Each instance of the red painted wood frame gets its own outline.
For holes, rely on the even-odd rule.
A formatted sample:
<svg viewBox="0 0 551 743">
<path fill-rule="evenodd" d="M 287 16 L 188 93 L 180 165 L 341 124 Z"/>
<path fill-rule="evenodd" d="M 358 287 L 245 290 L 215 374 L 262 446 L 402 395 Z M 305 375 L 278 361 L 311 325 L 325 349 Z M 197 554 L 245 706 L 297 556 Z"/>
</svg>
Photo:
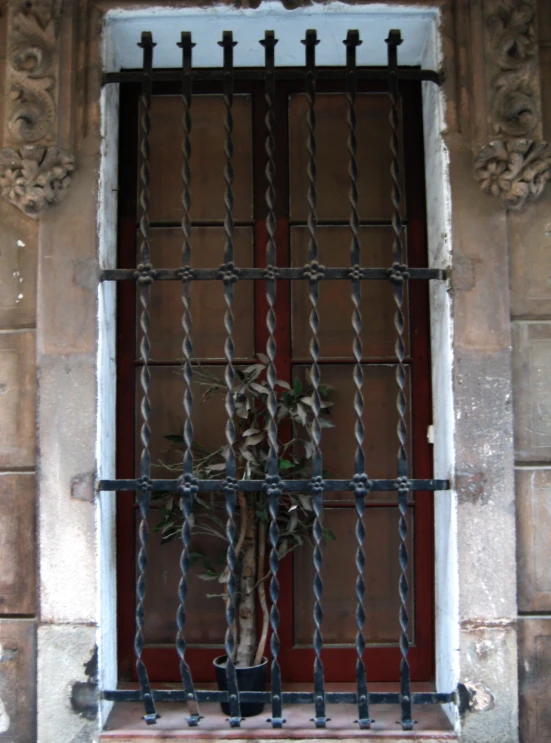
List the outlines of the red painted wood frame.
<svg viewBox="0 0 551 743">
<path fill-rule="evenodd" d="M 408 655 L 413 681 L 430 681 L 434 674 L 434 577 L 433 493 L 417 492 L 411 508 L 415 513 L 412 554 L 415 580 L 414 608 L 415 638 Z M 432 448 L 427 439 L 427 430 L 432 421 L 428 293 L 427 281 L 410 281 L 409 286 L 409 309 L 411 344 L 412 454 L 412 477 L 432 478 Z M 132 282 L 120 282 L 118 288 L 117 347 L 117 477 L 130 478 L 135 477 L 135 336 L 136 318 L 135 287 Z M 423 139 L 420 83 L 401 83 L 405 192 L 408 208 L 408 260 L 411 267 L 424 267 L 427 261 Z M 120 118 L 118 265 L 124 268 L 135 267 L 136 259 L 138 129 L 138 85 L 121 85 Z M 135 628 L 135 509 L 133 492 L 117 493 L 117 582 L 119 679 L 135 680 L 133 647 Z M 301 83 L 278 81 L 275 106 L 276 124 L 276 177 L 277 261 L 279 265 L 290 265 L 289 197 L 288 94 L 303 91 Z M 265 265 L 265 176 L 264 171 L 265 103 L 262 83 L 235 81 L 235 92 L 252 95 L 253 111 L 254 184 L 255 256 L 256 266 Z M 287 681 L 311 681 L 314 656 L 313 648 L 293 648 L 293 569 L 292 556 L 283 560 L 280 567 L 281 654 L 282 677 Z M 290 380 L 292 366 L 290 326 L 290 281 L 279 281 L 277 293 L 277 364 L 279 377 Z M 368 647 L 365 653 L 368 681 L 396 681 L 399 677 L 400 650 L 396 647 Z M 324 648 L 323 657 L 327 681 L 352 681 L 355 677 L 356 652 L 354 647 Z M 174 648 L 145 648 L 143 655 L 152 681 L 177 681 L 179 677 L 178 657 Z M 198 681 L 214 679 L 210 662 L 223 650 L 190 647 L 186 656 Z M 263 351 L 266 341 L 264 282 L 255 282 L 255 346 Z M 361 82 L 359 92 L 385 92 L 385 83 Z M 168 84 L 157 84 L 153 94 L 178 94 L 178 87 Z M 220 86 L 199 82 L 193 92 L 220 93 Z M 318 92 L 340 92 L 339 84 L 318 82 Z"/>
</svg>

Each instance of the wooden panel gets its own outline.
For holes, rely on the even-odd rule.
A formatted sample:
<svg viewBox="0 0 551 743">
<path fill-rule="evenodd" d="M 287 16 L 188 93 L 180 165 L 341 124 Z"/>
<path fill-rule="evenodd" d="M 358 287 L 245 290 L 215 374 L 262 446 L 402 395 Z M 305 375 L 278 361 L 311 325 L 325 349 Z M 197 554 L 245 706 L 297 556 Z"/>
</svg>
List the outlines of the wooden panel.
<svg viewBox="0 0 551 743">
<path fill-rule="evenodd" d="M 363 281 L 362 286 L 361 311 L 363 318 L 363 330 L 362 337 L 364 358 L 395 358 L 396 330 L 394 324 L 395 305 L 390 281 Z M 353 307 L 350 297 L 350 281 L 321 281 L 319 303 L 320 325 L 319 333 L 322 358 L 342 357 L 352 359 L 352 345 L 354 334 L 351 322 Z M 310 305 L 307 281 L 295 281 L 292 285 L 292 342 L 294 358 L 308 358 L 311 333 L 309 322 Z M 384 267 L 392 265 L 392 232 L 390 228 L 367 227 L 360 229 L 361 251 L 361 265 L 368 267 Z M 318 228 L 318 239 L 320 262 L 329 267 L 347 267 L 350 263 L 350 229 L 346 227 L 332 227 Z M 303 266 L 308 260 L 309 233 L 305 227 L 296 227 L 291 230 L 292 265 Z M 406 340 L 406 355 L 409 351 L 408 327 L 406 323 L 404 336 Z"/>
<path fill-rule="evenodd" d="M 522 743 L 549 743 L 551 739 L 551 709 L 549 689 L 549 670 L 551 666 L 551 619 L 524 618 L 519 621 L 519 681 L 520 703 L 520 738 Z"/>
<path fill-rule="evenodd" d="M 225 163 L 224 146 L 225 136 L 224 123 L 225 109 L 222 95 L 207 95 L 193 97 L 191 113 L 192 122 L 191 141 L 191 216 L 193 220 L 223 220 L 225 215 L 224 194 L 225 190 L 224 171 Z M 151 109 L 152 118 L 150 142 L 151 146 L 150 217 L 152 221 L 180 221 L 182 214 L 182 179 L 181 175 L 182 163 L 182 105 L 180 96 L 163 96 L 153 98 Z M 252 113 L 250 96 L 235 96 L 233 105 L 234 179 L 234 220 L 250 220 L 252 216 Z"/>
<path fill-rule="evenodd" d="M 36 551 L 35 498 L 35 479 L 33 474 L 1 474 L 0 479 L 0 614 L 33 614 L 36 610 Z"/>
<path fill-rule="evenodd" d="M 36 740 L 36 624 L 28 620 L 0 620 L 0 627 L 0 714 L 0 740 L 12 743 L 25 743 Z"/>
<path fill-rule="evenodd" d="M 157 577 L 149 581 L 147 592 L 145 637 L 148 644 L 174 643 L 176 628 L 175 619 L 178 602 L 178 584 L 180 577 L 179 559 L 181 547 L 178 538 L 169 544 L 161 545 L 159 534 L 151 532 L 148 554 L 148 575 Z M 159 466 L 159 461 L 171 466 L 180 464 L 182 459 L 181 446 L 172 444 L 166 439 L 166 435 L 181 434 L 184 420 L 182 403 L 184 385 L 179 366 L 163 366 L 151 368 L 151 428 L 152 432 L 151 447 L 154 477 L 177 477 L 180 471 Z M 223 644 L 225 628 L 224 606 L 221 599 L 208 599 L 207 594 L 221 593 L 223 588 L 217 581 L 203 582 L 197 575 L 205 570 L 200 562 L 191 569 L 189 579 L 189 607 L 186 638 L 191 644 Z M 194 382 L 193 386 L 194 404 L 193 418 L 195 442 L 210 453 L 226 442 L 224 433 L 226 420 L 223 395 L 202 400 L 206 387 Z M 214 566 L 225 549 L 225 541 L 202 536 L 194 538 L 192 550 L 201 552 Z M 202 367 L 206 373 L 215 373 L 223 380 L 223 367 Z M 151 515 L 152 529 L 158 521 L 157 516 Z M 136 435 L 138 443 L 140 422 L 138 418 Z M 137 443 L 137 463 L 141 449 Z"/>
<path fill-rule="evenodd" d="M 33 467 L 35 462 L 36 394 L 35 339 L 34 331 L 8 332 L 0 335 L 0 467 Z"/>
<path fill-rule="evenodd" d="M 389 115 L 390 107 L 388 94 L 360 94 L 357 99 L 357 158 L 358 166 L 359 214 L 361 219 L 389 219 L 392 213 L 390 168 L 391 164 Z M 320 94 L 316 97 L 317 183 L 317 214 L 319 219 L 348 219 L 350 212 L 348 196 L 350 185 L 348 171 L 349 155 L 347 147 L 348 130 L 347 119 L 348 103 L 344 94 Z M 308 213 L 307 195 L 308 187 L 307 167 L 308 157 L 306 145 L 308 135 L 307 122 L 307 103 L 304 95 L 292 95 L 289 106 L 290 174 L 290 215 L 293 220 L 305 221 Z"/>
<path fill-rule="evenodd" d="M 145 602 L 145 618 L 144 637 L 147 645 L 174 644 L 177 630 L 176 615 L 179 603 L 178 594 L 178 587 L 181 575 L 180 568 L 181 540 L 177 538 L 161 546 L 159 533 L 152 531 L 159 518 L 152 514 L 150 521 L 152 530 L 149 543 L 148 562 L 148 575 L 156 577 L 148 583 Z M 205 581 L 198 577 L 205 569 L 202 561 L 198 561 L 189 569 L 185 637 L 189 646 L 200 645 L 208 645 L 223 646 L 226 628 L 225 605 L 223 599 L 217 597 L 209 598 L 207 594 L 224 594 L 224 585 L 215 580 Z M 216 538 L 202 535 L 194 537 L 191 544 L 191 551 L 201 553 L 217 569 L 221 558 L 225 560 L 226 542 Z"/>
<path fill-rule="evenodd" d="M 364 414 L 363 418 L 365 430 L 364 448 L 366 457 L 366 470 L 371 478 L 384 479 L 396 477 L 398 442 L 396 430 L 398 418 L 396 407 L 397 386 L 395 379 L 395 365 L 364 365 Z M 335 427 L 322 429 L 323 466 L 330 478 L 341 479 L 351 478 L 354 472 L 354 455 L 356 443 L 354 433 L 355 412 L 353 405 L 355 387 L 352 377 L 353 365 L 323 365 L 321 371 L 322 384 L 332 385 L 334 389 L 331 393 L 331 399 L 335 404 L 330 409 L 330 419 Z M 294 375 L 304 377 L 305 367 L 296 367 Z M 370 497 L 385 497 L 382 492 Z M 349 499 L 351 494 L 347 493 L 340 496 Z M 396 495 L 388 495 L 393 501 Z M 408 419 L 408 432 L 410 433 L 410 423 Z M 407 396 L 409 400 L 408 383 Z"/>
<path fill-rule="evenodd" d="M 227 334 L 224 324 L 225 305 L 222 281 L 193 281 L 191 287 L 191 303 L 193 354 L 195 358 L 224 359 L 224 345 Z M 182 358 L 182 287 L 179 281 L 162 282 L 154 282 L 151 291 L 151 351 L 153 359 L 175 361 Z M 251 358 L 254 353 L 254 289 L 252 281 L 238 281 L 234 287 L 234 330 L 235 358 Z M 210 227 L 201 227 L 192 229 L 192 267 L 197 268 L 216 268 L 223 263 L 224 247 L 224 228 Z M 182 235 L 179 229 L 154 229 L 150 240 L 153 266 L 167 268 L 178 268 L 181 264 Z M 237 266 L 253 266 L 253 236 L 251 228 L 236 228 L 234 237 L 235 261 Z"/>
<path fill-rule="evenodd" d="M 551 562 L 551 546 L 549 538 L 551 531 L 551 470 L 516 470 L 516 495 L 518 532 L 518 565 L 519 611 L 551 612 L 551 574 L 548 567 Z"/>
<path fill-rule="evenodd" d="M 396 644 L 400 633 L 399 616 L 400 601 L 398 589 L 400 574 L 398 558 L 399 541 L 397 508 L 369 507 L 365 515 L 366 538 L 365 542 L 366 566 L 364 574 L 366 593 L 364 604 L 366 612 L 365 636 L 368 644 Z M 332 530 L 337 539 L 325 542 L 322 574 L 323 582 L 323 637 L 326 644 L 354 644 L 357 629 L 355 615 L 357 603 L 355 588 L 357 573 L 355 562 L 355 528 L 357 517 L 354 508 L 334 508 L 325 510 L 324 527 Z M 311 546 L 305 546 L 294 554 L 294 643 L 311 646 L 314 627 L 312 615 L 313 607 L 313 582 L 314 572 Z M 409 638 L 414 638 L 412 603 L 413 590 L 411 560 L 408 577 L 410 589 L 409 611 L 410 619 Z M 412 518 L 409 514 L 408 550 L 412 556 Z"/>
<path fill-rule="evenodd" d="M 166 437 L 170 435 L 182 435 L 184 418 L 183 405 L 184 383 L 180 366 L 162 366 L 151 368 L 151 415 L 150 419 L 151 433 L 151 459 L 153 467 L 153 476 L 159 478 L 178 476 L 178 472 L 172 473 L 159 463 L 171 465 L 182 462 L 181 449 L 173 445 Z M 194 401 L 192 418 L 194 427 L 194 442 L 210 452 L 225 443 L 225 428 L 226 418 L 223 396 L 216 396 L 204 401 L 203 397 L 206 387 L 195 383 L 192 386 Z M 141 422 L 139 414 L 136 414 L 136 433 L 137 469 L 139 465 L 140 444 L 139 433 Z M 223 367 L 204 367 L 205 371 L 215 373 L 223 380 Z M 140 391 L 139 380 L 140 370 L 136 371 L 136 389 Z"/>
</svg>

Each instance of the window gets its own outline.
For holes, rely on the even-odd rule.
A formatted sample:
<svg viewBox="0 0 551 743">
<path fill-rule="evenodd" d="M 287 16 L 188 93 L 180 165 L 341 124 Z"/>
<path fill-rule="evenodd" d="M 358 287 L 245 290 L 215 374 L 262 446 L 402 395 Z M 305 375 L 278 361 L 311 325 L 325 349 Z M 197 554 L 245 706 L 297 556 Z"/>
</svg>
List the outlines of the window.
<svg viewBox="0 0 551 743">
<path fill-rule="evenodd" d="M 254 70 L 237 73 L 233 82 L 233 240 L 235 265 L 242 271 L 233 291 L 235 369 L 250 365 L 266 348 L 267 283 L 277 285 L 275 338 L 277 376 L 291 385 L 303 380 L 312 362 L 309 285 L 319 288 L 319 365 L 322 381 L 334 387 L 333 428 L 323 430 L 321 449 L 325 479 L 341 484 L 323 494 L 324 524 L 337 537 L 323 546 L 323 659 L 326 681 L 354 681 L 356 670 L 356 505 L 350 484 L 355 470 L 355 369 L 362 367 L 364 447 L 368 476 L 379 484 L 365 496 L 365 663 L 369 681 L 399 680 L 405 633 L 398 620 L 407 579 L 408 657 L 412 680 L 430 680 L 433 675 L 433 545 L 431 457 L 427 434 L 431 414 L 427 283 L 403 279 L 443 278 L 426 267 L 423 148 L 419 81 L 402 82 L 396 112 L 400 121 L 399 160 L 395 163 L 388 144 L 391 107 L 386 76 L 364 75 L 357 81 L 356 112 L 359 262 L 362 281 L 350 273 L 349 101 L 341 70 L 320 70 L 316 87 L 316 211 L 318 256 L 309 256 L 309 205 L 308 90 L 296 71 L 279 71 L 273 99 L 275 159 L 274 200 L 277 281 L 265 279 L 267 232 L 266 103 L 263 76 Z M 141 233 L 147 233 L 153 271 L 140 269 L 150 285 L 148 300 L 150 351 L 138 351 L 144 330 L 134 281 L 119 282 L 118 369 L 118 479 L 135 481 L 144 472 L 138 465 L 143 422 L 138 412 L 143 401 L 140 379 L 145 365 L 148 374 L 151 463 L 171 462 L 166 436 L 181 431 L 184 417 L 182 363 L 182 259 L 182 113 L 181 82 L 155 82 L 150 109 L 150 151 L 144 171 L 144 111 L 140 109 L 140 86 L 128 84 L 121 88 L 121 134 L 119 216 L 119 269 L 105 278 L 136 278 L 136 267 L 144 255 Z M 191 268 L 190 297 L 193 319 L 193 366 L 215 372 L 225 371 L 224 286 L 218 274 L 224 260 L 228 193 L 224 175 L 228 132 L 221 74 L 199 74 L 193 85 L 191 146 Z M 179 680 L 179 657 L 174 647 L 181 546 L 177 541 L 163 547 L 155 530 L 156 507 L 149 510 L 148 587 L 143 600 L 143 658 L 151 681 Z M 306 543 L 281 560 L 278 573 L 280 589 L 279 659 L 283 681 L 312 682 L 315 572 L 311 549 Z M 136 551 L 143 541 L 137 534 L 141 511 L 132 491 L 118 495 L 119 651 L 121 678 L 133 679 L 136 609 Z M 222 652 L 227 623 L 222 601 L 208 598 L 195 565 L 188 572 L 189 589 L 186 628 L 186 658 L 196 682 L 212 680 L 211 660 Z M 193 414 L 195 440 L 208 448 L 222 444 L 227 415 L 222 404 L 202 401 L 196 387 Z M 392 166 L 399 165 L 403 248 L 399 261 L 393 251 Z M 362 357 L 354 359 L 351 284 L 361 283 Z M 396 283 L 403 285 L 403 353 L 396 355 Z M 397 476 L 404 476 L 409 495 L 399 515 L 396 505 Z M 401 472 L 396 470 L 397 429 L 402 422 L 405 433 Z M 138 198 L 149 170 L 147 221 Z M 194 543 L 213 560 L 212 543 L 204 537 Z M 404 409 L 396 410 L 397 372 L 402 386 Z"/>
</svg>

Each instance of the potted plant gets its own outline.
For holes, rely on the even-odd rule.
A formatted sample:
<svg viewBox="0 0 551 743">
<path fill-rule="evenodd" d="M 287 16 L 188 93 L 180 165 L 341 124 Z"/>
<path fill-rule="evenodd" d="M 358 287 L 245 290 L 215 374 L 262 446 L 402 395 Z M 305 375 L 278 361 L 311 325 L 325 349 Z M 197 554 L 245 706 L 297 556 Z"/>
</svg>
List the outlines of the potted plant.
<svg viewBox="0 0 551 743">
<path fill-rule="evenodd" d="M 266 582 L 270 575 L 266 568 L 267 534 L 269 519 L 267 496 L 262 492 L 246 493 L 239 491 L 236 517 L 239 527 L 235 549 L 237 558 L 236 575 L 235 663 L 240 690 L 261 690 L 265 689 L 266 667 L 265 651 L 269 630 L 269 611 L 266 593 Z M 258 361 L 242 369 L 236 368 L 236 383 L 234 391 L 236 437 L 234 446 L 238 479 L 264 479 L 269 454 L 267 402 L 269 391 L 264 382 L 268 361 L 266 355 L 258 354 Z M 277 397 L 276 418 L 278 430 L 279 469 L 283 479 L 308 479 L 310 475 L 310 461 L 314 453 L 310 432 L 313 419 L 313 390 L 307 370 L 303 382 L 296 378 L 293 386 L 282 380 L 276 380 Z M 284 493 L 279 501 L 277 551 L 280 559 L 310 540 L 314 516 L 310 494 L 306 491 L 302 493 Z M 225 506 L 223 498 L 215 494 L 198 493 L 194 496 L 192 534 L 216 536 L 225 539 Z M 195 476 L 199 479 L 218 479 L 224 474 L 227 446 L 210 449 L 201 442 L 196 442 L 193 447 Z M 164 542 L 180 537 L 183 519 L 179 502 L 168 494 L 162 494 L 157 498 L 162 517 L 156 528 Z M 198 551 L 190 553 L 192 564 L 202 560 L 203 571 L 199 576 L 202 580 L 220 583 L 220 590 L 206 595 L 227 600 L 226 586 L 229 575 L 227 567 L 217 568 Z M 204 400 L 214 396 L 225 397 L 227 390 L 224 379 L 198 365 L 194 367 L 193 381 L 205 387 Z M 329 386 L 321 386 L 319 390 L 322 410 L 321 425 L 326 428 L 333 425 L 327 416 L 331 404 Z M 213 661 L 221 689 L 225 683 L 225 655 Z M 263 712 L 263 704 L 243 704 L 241 712 L 245 717 Z M 184 440 L 182 434 L 171 434 L 165 437 L 176 447 L 181 447 Z M 250 685 L 253 676 L 259 676 L 261 689 Z M 325 539 L 335 539 L 332 531 L 324 529 Z M 180 466 L 165 464 L 172 471 L 181 471 Z M 221 556 L 221 564 L 225 565 L 225 551 Z"/>
</svg>

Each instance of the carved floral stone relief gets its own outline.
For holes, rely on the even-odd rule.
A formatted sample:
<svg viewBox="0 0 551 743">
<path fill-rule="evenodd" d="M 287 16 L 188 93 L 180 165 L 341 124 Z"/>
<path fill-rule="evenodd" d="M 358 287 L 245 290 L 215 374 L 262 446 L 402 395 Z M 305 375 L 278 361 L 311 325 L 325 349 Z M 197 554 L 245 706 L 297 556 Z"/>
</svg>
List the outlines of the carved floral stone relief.
<svg viewBox="0 0 551 743">
<path fill-rule="evenodd" d="M 74 169 L 74 157 L 55 147 L 30 146 L 18 149 L 4 148 L 0 153 L 0 194 L 30 217 L 36 218 L 46 207 L 59 203 L 63 200 L 71 181 L 71 174 Z"/>
<path fill-rule="evenodd" d="M 57 134 L 57 92 L 59 59 L 58 50 L 58 37 L 62 0 L 13 0 L 9 4 L 9 21 L 6 66 L 6 96 L 5 143 L 13 146 L 0 150 L 0 195 L 35 219 L 46 207 L 60 202 L 66 193 L 74 166 L 74 158 L 55 146 Z"/>
<path fill-rule="evenodd" d="M 521 210 L 526 202 L 535 200 L 541 193 L 551 174 L 551 159 L 549 145 L 536 139 L 541 126 L 541 109 L 538 72 L 536 21 L 536 9 L 534 0 L 489 0 L 486 4 L 486 18 L 488 65 L 491 71 L 490 112 L 489 128 L 496 139 L 483 146 L 475 159 L 475 177 L 484 192 L 499 198 L 507 208 Z"/>
</svg>

